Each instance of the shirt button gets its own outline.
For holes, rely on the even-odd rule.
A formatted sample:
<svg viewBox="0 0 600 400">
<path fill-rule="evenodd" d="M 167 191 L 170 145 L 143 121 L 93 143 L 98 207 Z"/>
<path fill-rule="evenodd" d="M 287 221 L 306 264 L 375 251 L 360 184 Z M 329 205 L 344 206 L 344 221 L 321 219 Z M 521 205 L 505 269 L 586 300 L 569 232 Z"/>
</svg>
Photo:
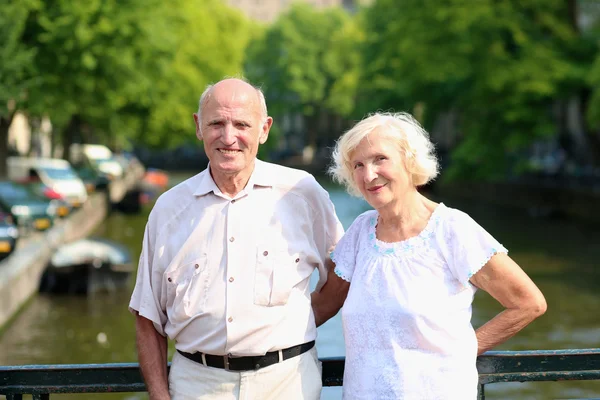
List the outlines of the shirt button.
<svg viewBox="0 0 600 400">
<path fill-rule="evenodd" d="M 170 282 L 172 282 L 172 278 L 169 277 L 168 280 Z"/>
<path fill-rule="evenodd" d="M 196 263 L 194 267 L 196 268 L 194 269 L 196 269 L 200 268 L 199 267 L 198 263 L 197 265 Z"/>
<path fill-rule="evenodd" d="M 255 367 L 257 369 L 261 368 L 260 367 L 260 364 L 256 364 Z"/>
<path fill-rule="evenodd" d="M 234 280 L 233 276 L 232 278 L 231 276 L 229 279 L 229 282 L 233 282 Z"/>
<path fill-rule="evenodd" d="M 231 318 L 230 316 L 228 319 L 228 322 L 232 322 L 233 320 L 232 316 Z"/>
<path fill-rule="evenodd" d="M 296 258 L 295 262 L 297 263 L 301 260 L 299 258 Z"/>
<path fill-rule="evenodd" d="M 234 237 L 230 237 L 229 240 L 231 242 L 232 242 L 236 239 Z"/>
<path fill-rule="evenodd" d="M 268 255 L 268 251 L 264 251 L 263 254 L 263 256 L 267 256 Z"/>
</svg>

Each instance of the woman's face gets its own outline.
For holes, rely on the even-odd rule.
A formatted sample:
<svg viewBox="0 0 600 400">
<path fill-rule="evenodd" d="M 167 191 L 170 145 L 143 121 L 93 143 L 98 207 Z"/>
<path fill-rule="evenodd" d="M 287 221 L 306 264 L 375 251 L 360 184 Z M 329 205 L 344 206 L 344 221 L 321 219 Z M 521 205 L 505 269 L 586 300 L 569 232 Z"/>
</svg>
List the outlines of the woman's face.
<svg viewBox="0 0 600 400">
<path fill-rule="evenodd" d="M 408 191 L 414 189 L 410 175 L 407 171 L 399 146 L 392 139 L 381 135 L 375 131 L 364 138 L 350 155 L 350 159 L 354 182 L 368 203 L 375 209 L 380 209 L 393 203 L 400 198 Z"/>
</svg>

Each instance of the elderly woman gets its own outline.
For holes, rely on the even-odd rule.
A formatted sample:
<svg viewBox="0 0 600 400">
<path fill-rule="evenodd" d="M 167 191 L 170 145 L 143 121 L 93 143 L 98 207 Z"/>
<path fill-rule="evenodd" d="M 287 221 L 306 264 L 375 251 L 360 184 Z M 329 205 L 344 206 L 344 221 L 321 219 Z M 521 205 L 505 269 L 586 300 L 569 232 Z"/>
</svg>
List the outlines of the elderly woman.
<svg viewBox="0 0 600 400">
<path fill-rule="evenodd" d="M 336 267 L 330 271 L 327 284 L 312 297 L 317 325 L 336 314 L 341 306 L 346 350 L 346 361 L 343 390 L 345 399 L 475 399 L 477 394 L 476 356 L 505 341 L 546 311 L 546 302 L 541 292 L 525 273 L 507 254 L 507 249 L 465 213 L 428 199 L 416 190 L 437 176 L 438 165 L 428 134 L 410 114 L 374 114 L 361 121 L 339 139 L 333 154 L 334 164 L 330 170 L 335 179 L 345 184 L 351 194 L 362 195 L 373 208 L 357 217 L 331 254 Z M 475 331 L 471 324 L 472 302 L 477 288 L 487 291 L 506 309 Z"/>
</svg>

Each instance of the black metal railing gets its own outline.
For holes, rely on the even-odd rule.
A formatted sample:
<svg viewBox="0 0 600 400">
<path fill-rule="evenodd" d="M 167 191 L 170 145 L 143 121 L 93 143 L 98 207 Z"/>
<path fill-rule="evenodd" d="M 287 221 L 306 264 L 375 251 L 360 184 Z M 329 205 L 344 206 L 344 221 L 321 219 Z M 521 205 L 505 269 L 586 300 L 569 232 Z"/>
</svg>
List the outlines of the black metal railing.
<svg viewBox="0 0 600 400">
<path fill-rule="evenodd" d="M 8 400 L 21 400 L 24 394 L 31 394 L 34 400 L 48 400 L 53 393 L 87 393 L 142 392 L 146 390 L 137 363 L 120 363 L 119 364 L 45 365 L 0 366 L 0 395 L 5 395 Z M 508 351 L 489 352 L 477 358 L 477 366 L 479 373 L 479 399 L 485 399 L 485 385 L 493 383 L 508 382 L 581 380 L 600 380 L 600 349 L 579 349 L 575 350 L 541 351 L 524 351 L 520 352 Z M 341 386 L 343 382 L 344 358 L 327 358 L 323 360 L 323 386 Z"/>
</svg>

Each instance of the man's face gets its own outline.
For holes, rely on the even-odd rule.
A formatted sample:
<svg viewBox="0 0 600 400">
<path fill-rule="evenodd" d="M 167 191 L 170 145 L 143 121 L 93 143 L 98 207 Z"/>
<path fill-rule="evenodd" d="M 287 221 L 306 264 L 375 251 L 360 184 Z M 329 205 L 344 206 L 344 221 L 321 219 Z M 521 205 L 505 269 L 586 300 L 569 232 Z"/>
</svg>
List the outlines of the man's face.
<svg viewBox="0 0 600 400">
<path fill-rule="evenodd" d="M 202 110 L 201 121 L 195 116 L 198 139 L 203 140 L 205 151 L 210 161 L 213 178 L 217 179 L 228 176 L 247 175 L 249 177 L 252 172 L 259 145 L 264 143 L 267 139 L 272 120 L 270 117 L 263 121 L 258 96 L 254 88 L 238 85 L 215 86 Z"/>
</svg>

